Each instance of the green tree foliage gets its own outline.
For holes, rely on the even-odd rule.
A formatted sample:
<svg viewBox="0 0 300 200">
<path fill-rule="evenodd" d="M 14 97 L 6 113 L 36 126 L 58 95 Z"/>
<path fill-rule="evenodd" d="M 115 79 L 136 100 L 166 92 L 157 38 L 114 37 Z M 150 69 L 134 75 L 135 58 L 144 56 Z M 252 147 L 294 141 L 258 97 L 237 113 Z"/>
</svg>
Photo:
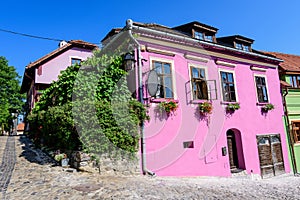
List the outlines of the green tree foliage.
<svg viewBox="0 0 300 200">
<path fill-rule="evenodd" d="M 19 81 L 20 77 L 17 73 L 14 67 L 8 65 L 8 61 L 3 57 L 1 55 L 0 60 L 0 106 L 0 124 L 2 132 L 4 131 L 2 130 L 9 130 L 9 126 L 11 125 L 12 121 L 12 117 L 11 113 L 16 111 L 21 112 L 23 104 L 24 104 L 23 99 L 23 95 L 20 94 L 20 86 Z"/>
<path fill-rule="evenodd" d="M 52 83 L 50 87 L 44 91 L 39 102 L 36 105 L 32 113 L 28 118 L 30 123 L 31 128 L 35 129 L 33 136 L 37 141 L 56 148 L 73 149 L 78 147 L 78 143 L 76 139 L 80 135 L 80 141 L 86 151 L 97 153 L 109 153 L 116 152 L 118 148 L 131 153 L 137 152 L 139 139 L 138 132 L 138 124 L 142 121 L 149 119 L 146 110 L 142 104 L 132 97 L 127 87 L 126 76 L 127 72 L 122 69 L 123 58 L 119 56 L 111 56 L 103 55 L 99 56 L 99 52 L 95 52 L 95 55 L 84 63 L 82 69 L 78 66 L 70 66 L 60 75 L 58 81 Z"/>
</svg>

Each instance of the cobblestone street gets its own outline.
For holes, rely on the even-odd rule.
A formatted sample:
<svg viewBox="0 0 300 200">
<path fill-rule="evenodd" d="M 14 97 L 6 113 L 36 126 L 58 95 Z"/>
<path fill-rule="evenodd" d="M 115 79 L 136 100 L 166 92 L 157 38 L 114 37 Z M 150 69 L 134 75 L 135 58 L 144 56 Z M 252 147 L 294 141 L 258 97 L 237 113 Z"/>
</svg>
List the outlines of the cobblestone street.
<svg viewBox="0 0 300 200">
<path fill-rule="evenodd" d="M 0 167 L 1 189 L 1 199 L 21 200 L 26 199 L 110 199 L 300 199 L 300 177 L 296 177 L 288 174 L 267 179 L 253 180 L 244 177 L 226 178 L 211 178 L 205 177 L 183 178 L 134 176 L 104 176 L 97 174 L 93 174 L 77 172 L 66 172 L 60 166 L 55 166 L 53 161 L 40 150 L 34 148 L 26 137 L 22 136 L 9 137 L 5 136 L 0 136 L 0 155 L 1 163 Z"/>
</svg>

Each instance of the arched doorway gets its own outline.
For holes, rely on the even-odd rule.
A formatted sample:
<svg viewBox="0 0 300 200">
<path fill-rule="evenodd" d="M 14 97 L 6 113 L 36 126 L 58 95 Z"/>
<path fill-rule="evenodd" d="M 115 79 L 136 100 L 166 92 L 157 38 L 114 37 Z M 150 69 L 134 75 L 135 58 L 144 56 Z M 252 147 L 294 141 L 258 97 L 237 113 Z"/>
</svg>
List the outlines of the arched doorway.
<svg viewBox="0 0 300 200">
<path fill-rule="evenodd" d="M 226 133 L 227 137 L 227 141 L 229 160 L 230 168 L 232 173 L 237 172 L 244 170 L 245 170 L 245 164 L 244 160 L 243 147 L 241 138 L 241 134 L 239 130 L 233 129 L 229 129 Z"/>
</svg>

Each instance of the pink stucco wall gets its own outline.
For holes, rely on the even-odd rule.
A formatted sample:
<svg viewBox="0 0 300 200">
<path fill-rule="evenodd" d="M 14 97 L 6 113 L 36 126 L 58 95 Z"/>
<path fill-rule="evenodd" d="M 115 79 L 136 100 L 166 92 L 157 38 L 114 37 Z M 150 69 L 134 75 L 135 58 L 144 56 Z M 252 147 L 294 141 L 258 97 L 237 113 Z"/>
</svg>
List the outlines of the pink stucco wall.
<svg viewBox="0 0 300 200">
<path fill-rule="evenodd" d="M 87 58 L 92 56 L 92 51 L 90 50 L 83 49 L 74 47 L 61 54 L 42 65 L 42 74 L 38 76 L 38 69 L 35 70 L 35 83 L 50 84 L 52 81 L 57 80 L 58 76 L 60 73 L 60 71 L 64 70 L 69 66 L 71 65 L 71 58 L 79 58 L 82 60 L 86 60 Z"/>
<path fill-rule="evenodd" d="M 266 68 L 266 72 L 253 71 L 249 68 L 251 64 L 243 63 L 237 63 L 235 68 L 215 64 L 216 57 L 209 57 L 209 61 L 206 63 L 190 60 L 184 57 L 184 52 L 174 49 L 167 49 L 175 52 L 175 57 L 142 51 L 143 58 L 147 60 L 143 65 L 144 79 L 146 79 L 150 66 L 150 60 L 154 58 L 160 58 L 173 61 L 174 65 L 177 97 L 179 108 L 174 114 L 168 117 L 159 115 L 156 111 L 156 107 L 159 103 L 148 102 L 150 107 L 149 111 L 151 119 L 145 126 L 146 144 L 146 167 L 160 176 L 231 176 L 228 154 L 224 156 L 222 154 L 222 147 L 227 147 L 227 138 L 226 134 L 227 130 L 232 129 L 240 134 L 240 141 L 242 149 L 238 151 L 239 163 L 250 174 L 251 171 L 256 174 L 260 174 L 260 168 L 256 137 L 257 135 L 268 134 L 280 134 L 281 138 L 284 163 L 286 172 L 290 172 L 290 167 L 288 161 L 287 149 L 282 120 L 283 111 L 280 92 L 280 87 L 277 68 Z M 207 117 L 201 117 L 197 111 L 197 105 L 190 102 L 191 98 L 189 81 L 190 79 L 188 63 L 207 67 L 208 80 L 216 80 L 218 99 L 212 101 L 213 105 L 213 113 Z M 235 85 L 238 98 L 241 108 L 232 114 L 225 113 L 225 105 L 221 96 L 220 74 L 219 69 L 234 71 L 235 75 Z M 271 103 L 275 105 L 275 109 L 265 114 L 261 114 L 261 106 L 257 105 L 256 90 L 254 74 L 260 74 L 266 77 L 270 104 Z M 194 141 L 194 148 L 183 148 L 183 141 Z M 165 48 L 156 46 L 158 48 L 163 49 Z M 230 59 L 226 62 L 233 62 Z M 203 55 L 193 55 L 203 57 Z"/>
</svg>

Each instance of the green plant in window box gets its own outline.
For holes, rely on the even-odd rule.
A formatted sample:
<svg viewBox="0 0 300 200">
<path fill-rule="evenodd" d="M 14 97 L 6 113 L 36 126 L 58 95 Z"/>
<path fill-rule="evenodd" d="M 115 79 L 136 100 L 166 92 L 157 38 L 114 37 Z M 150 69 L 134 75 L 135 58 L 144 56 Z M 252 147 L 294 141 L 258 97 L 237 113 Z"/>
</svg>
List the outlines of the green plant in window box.
<svg viewBox="0 0 300 200">
<path fill-rule="evenodd" d="M 263 107 L 262 105 L 262 110 L 263 112 L 267 112 L 274 109 L 275 107 L 273 104 L 269 103 L 267 105 L 266 103 Z"/>
<path fill-rule="evenodd" d="M 212 112 L 212 108 L 213 109 L 212 103 L 208 102 L 202 102 L 204 103 L 200 103 L 198 108 L 199 108 L 200 113 L 204 115 L 209 114 L 213 113 Z"/>
<path fill-rule="evenodd" d="M 238 103 L 229 103 L 226 108 L 227 111 L 234 111 L 240 109 L 240 104 Z"/>
<path fill-rule="evenodd" d="M 177 110 L 178 106 L 178 105 L 175 101 L 171 100 L 169 101 L 167 101 L 159 103 L 158 107 L 161 113 L 164 111 L 169 115 L 172 112 L 173 113 Z"/>
</svg>

